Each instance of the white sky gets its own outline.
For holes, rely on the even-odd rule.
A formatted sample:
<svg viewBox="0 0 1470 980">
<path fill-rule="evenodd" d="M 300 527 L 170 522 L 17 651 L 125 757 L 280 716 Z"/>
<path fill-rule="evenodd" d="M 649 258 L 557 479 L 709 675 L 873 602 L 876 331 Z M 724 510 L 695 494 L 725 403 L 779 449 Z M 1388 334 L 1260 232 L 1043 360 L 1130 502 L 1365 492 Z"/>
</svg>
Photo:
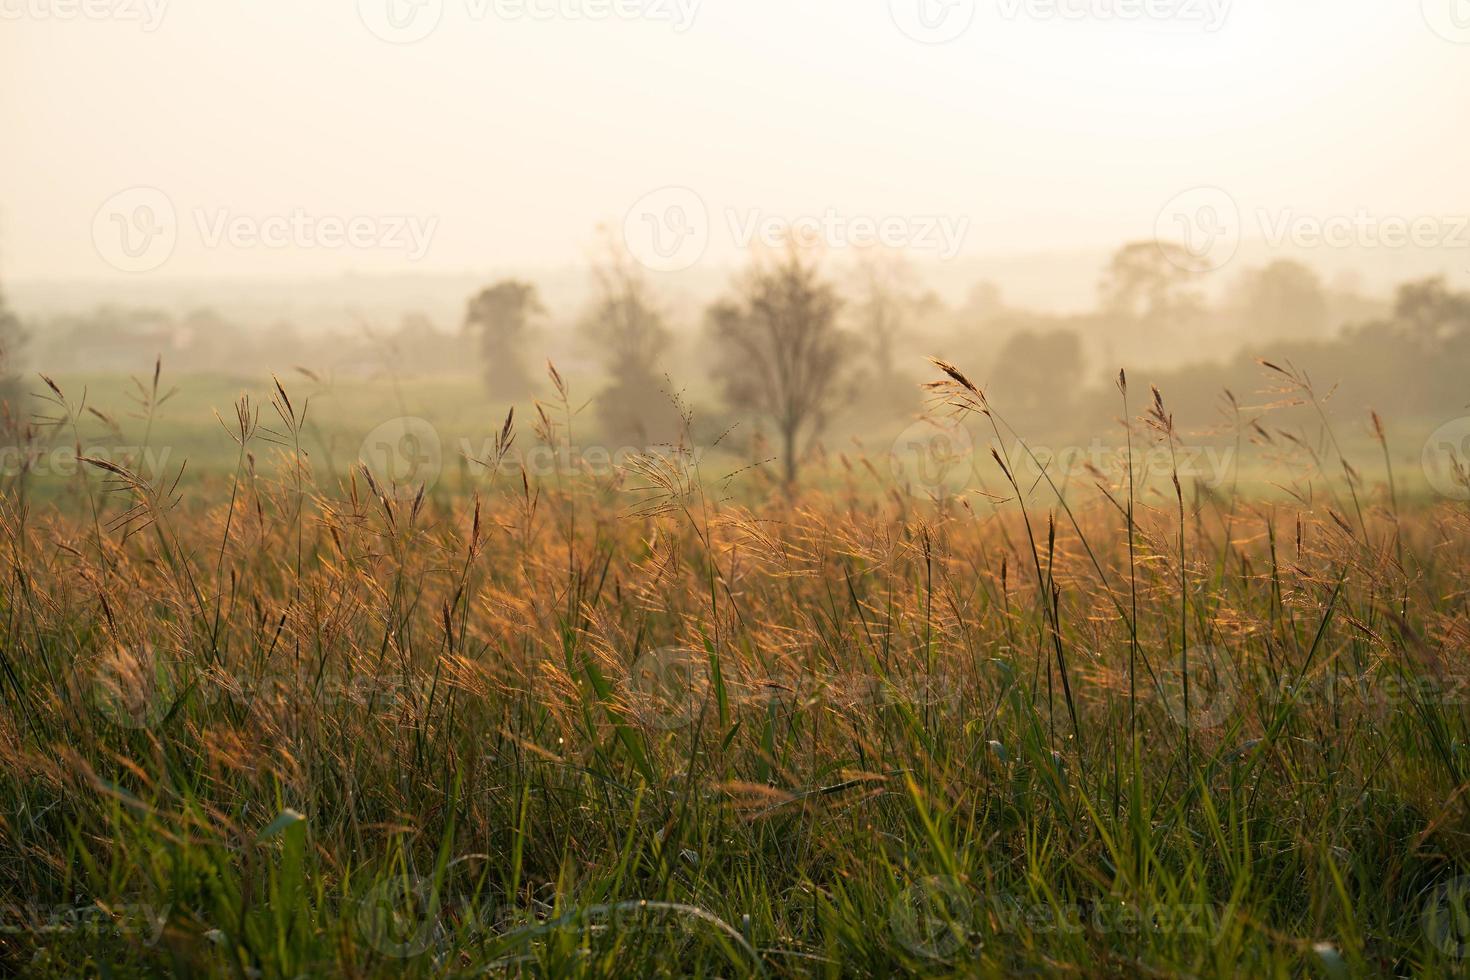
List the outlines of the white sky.
<svg viewBox="0 0 1470 980">
<path fill-rule="evenodd" d="M 114 193 L 139 185 L 161 189 L 178 212 L 177 241 L 165 264 L 141 274 L 175 277 L 268 276 L 570 264 L 590 254 L 599 220 L 620 227 L 634 201 L 668 184 L 693 188 L 716 218 L 706 261 L 727 261 L 737 253 L 722 216 L 729 210 L 787 217 L 835 210 L 850 217 L 964 216 L 964 255 L 1104 246 L 1152 234 L 1161 207 L 1196 185 L 1224 187 L 1245 211 L 1272 209 L 1329 217 L 1365 209 L 1382 216 L 1456 215 L 1470 212 L 1469 94 L 1470 43 L 1470 0 L 1235 0 L 1213 33 L 1180 18 L 1226 0 L 1146 0 L 1186 5 L 1176 19 L 1049 18 L 1047 0 L 978 0 L 971 27 L 949 44 L 919 44 L 897 27 L 890 0 L 702 0 L 682 33 L 666 20 L 563 16 L 606 0 L 524 0 L 550 17 L 499 17 L 485 0 L 418 0 L 444 6 L 437 29 L 415 44 L 387 44 L 367 28 L 390 0 L 172 0 L 151 32 L 135 19 L 163 0 L 0 0 L 0 275 L 14 279 L 121 276 L 94 242 L 94 217 Z M 261 220 L 298 211 L 315 218 L 412 216 L 437 223 L 421 259 L 391 247 L 210 245 L 198 217 Z M 114 17 L 63 16 L 83 1 Z M 1106 8 L 1108 0 L 1051 0 L 1069 8 Z M 696 0 L 618 0 L 670 9 Z M 892 5 L 955 2 L 960 16 L 969 0 L 892 0 Z"/>
</svg>

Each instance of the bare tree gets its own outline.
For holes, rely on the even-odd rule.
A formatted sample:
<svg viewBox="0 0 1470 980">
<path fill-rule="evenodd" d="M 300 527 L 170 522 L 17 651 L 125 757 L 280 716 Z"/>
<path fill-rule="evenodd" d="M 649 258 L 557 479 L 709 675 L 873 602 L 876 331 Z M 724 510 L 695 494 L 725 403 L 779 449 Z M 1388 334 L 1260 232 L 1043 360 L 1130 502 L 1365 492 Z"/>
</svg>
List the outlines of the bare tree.
<svg viewBox="0 0 1470 980">
<path fill-rule="evenodd" d="M 1103 309 L 1110 314 L 1154 326 L 1191 318 L 1203 310 L 1203 299 L 1191 286 L 1204 270 L 1200 261 L 1183 246 L 1169 242 L 1142 241 L 1126 244 L 1113 255 L 1100 287 Z"/>
<path fill-rule="evenodd" d="M 854 279 L 855 302 L 852 308 L 854 322 L 868 344 L 876 374 L 886 389 L 893 389 L 897 380 L 896 347 L 913 329 L 916 320 L 940 305 L 932 293 L 923 292 L 913 268 L 900 253 L 873 248 L 858 251 Z M 917 391 L 917 385 L 904 381 L 904 385 Z"/>
<path fill-rule="evenodd" d="M 719 373 L 716 378 L 731 405 L 761 414 L 772 423 L 781 441 L 784 479 L 789 491 L 796 484 L 801 440 L 821 434 L 829 413 L 840 401 L 842 381 L 851 350 L 849 338 L 838 328 L 837 319 L 841 303 L 831 285 L 821 280 L 815 262 L 804 261 L 800 250 L 791 245 L 782 259 L 770 265 L 756 261 L 741 284 L 737 298 L 716 303 L 708 312 L 708 328 Z"/>
<path fill-rule="evenodd" d="M 493 396 L 502 400 L 513 400 L 531 393 L 531 382 L 522 360 L 522 349 L 532 316 L 544 312 L 534 285 L 516 280 L 503 280 L 479 293 L 469 301 L 465 322 L 465 330 L 478 338 L 486 382 Z"/>
<path fill-rule="evenodd" d="M 582 325 L 583 334 L 603 352 L 611 383 L 597 398 L 597 411 L 605 434 L 612 438 L 642 440 L 645 444 L 655 439 L 672 440 L 678 435 L 678 414 L 669 396 L 661 390 L 659 363 L 672 338 L 648 286 L 625 251 L 610 244 L 607 258 L 593 267 L 600 291 L 597 304 Z"/>
<path fill-rule="evenodd" d="M 25 337 L 18 318 L 6 304 L 4 294 L 0 291 L 0 426 L 8 420 L 3 417 L 9 415 L 9 421 L 13 422 L 18 414 L 19 383 L 18 379 L 20 350 Z"/>
<path fill-rule="evenodd" d="M 1292 339 L 1322 339 L 1328 328 L 1327 302 L 1320 278 L 1315 271 L 1297 261 L 1279 260 L 1259 270 L 1252 270 L 1245 275 L 1240 292 L 1239 313 L 1246 321 L 1246 327 L 1255 333 L 1275 340 Z"/>
</svg>

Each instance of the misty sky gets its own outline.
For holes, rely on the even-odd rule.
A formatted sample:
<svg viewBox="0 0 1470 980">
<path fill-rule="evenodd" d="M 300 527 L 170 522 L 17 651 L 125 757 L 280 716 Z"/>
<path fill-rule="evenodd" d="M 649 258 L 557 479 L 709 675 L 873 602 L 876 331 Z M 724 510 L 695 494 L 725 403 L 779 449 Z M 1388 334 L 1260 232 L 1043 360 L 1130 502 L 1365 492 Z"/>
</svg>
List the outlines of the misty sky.
<svg viewBox="0 0 1470 980">
<path fill-rule="evenodd" d="M 595 248 L 598 221 L 622 229 L 630 206 L 662 187 L 692 188 L 712 224 L 702 261 L 728 261 L 739 252 L 738 230 L 758 218 L 815 215 L 904 220 L 911 234 L 931 217 L 951 220 L 956 255 L 1090 248 L 1153 235 L 1161 211 L 1174 196 L 1203 184 L 1224 189 L 1244 213 L 1420 217 L 1466 214 L 1470 150 L 1464 104 L 1470 89 L 1470 2 L 1463 0 L 1171 0 L 1160 16 L 1124 19 L 1103 0 L 1058 0 L 1081 17 L 1055 16 L 1048 0 L 842 0 L 617 0 L 641 16 L 606 15 L 606 0 L 416 0 L 267 0 L 0 0 L 0 95 L 4 179 L 0 186 L 0 276 L 11 279 L 124 276 L 96 242 L 111 220 L 98 209 L 127 188 L 156 188 L 175 210 L 177 229 L 166 260 L 143 274 L 177 277 L 280 275 L 552 265 L 584 261 Z M 359 223 L 347 245 L 320 219 Z"/>
</svg>

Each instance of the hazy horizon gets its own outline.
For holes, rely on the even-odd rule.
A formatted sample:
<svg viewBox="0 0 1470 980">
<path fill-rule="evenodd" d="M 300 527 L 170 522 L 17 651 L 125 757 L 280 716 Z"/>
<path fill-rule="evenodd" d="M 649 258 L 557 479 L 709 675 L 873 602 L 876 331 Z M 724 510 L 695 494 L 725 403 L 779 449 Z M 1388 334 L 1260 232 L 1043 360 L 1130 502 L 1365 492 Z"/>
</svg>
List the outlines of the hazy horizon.
<svg viewBox="0 0 1470 980">
<path fill-rule="evenodd" d="M 1439 108 L 1470 81 L 1470 31 L 1458 29 L 1452 0 L 1395 5 L 1157 0 L 968 3 L 726 4 L 688 0 L 526 0 L 364 0 L 301 8 L 237 0 L 201 7 L 140 0 L 97 0 L 80 15 L 64 0 L 8 0 L 0 24 L 0 116 L 9 122 L 6 190 L 0 194 L 0 274 L 8 283 L 330 279 L 345 276 L 445 276 L 492 269 L 564 269 L 587 263 L 598 247 L 596 226 L 694 244 L 650 265 L 714 271 L 737 266 L 748 242 L 804 218 L 837 256 L 876 234 L 930 267 L 962 266 L 994 256 L 1088 254 L 1172 231 L 1224 241 L 1221 269 L 1238 272 L 1257 245 L 1299 253 L 1326 272 L 1355 263 L 1365 275 L 1424 252 L 1423 270 L 1465 276 L 1470 243 L 1459 205 L 1467 138 Z M 159 232 L 148 251 L 131 256 L 115 236 Z M 1058 308 L 1077 307 L 1084 287 L 1072 284 Z"/>
</svg>

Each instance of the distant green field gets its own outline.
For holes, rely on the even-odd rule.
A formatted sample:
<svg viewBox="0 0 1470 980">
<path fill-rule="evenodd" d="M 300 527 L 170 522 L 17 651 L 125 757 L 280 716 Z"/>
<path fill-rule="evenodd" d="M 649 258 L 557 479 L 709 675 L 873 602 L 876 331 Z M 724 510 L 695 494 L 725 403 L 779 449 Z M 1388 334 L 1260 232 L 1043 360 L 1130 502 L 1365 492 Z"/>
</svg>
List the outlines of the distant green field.
<svg viewBox="0 0 1470 980">
<path fill-rule="evenodd" d="M 1044 473 L 1071 498 L 1094 494 L 1099 472 L 1115 485 L 1123 480 L 1125 435 L 1118 419 L 1078 419 L 1076 433 L 1028 432 L 1017 418 L 998 441 L 983 419 L 969 419 L 962 434 L 897 412 L 892 418 L 833 419 L 803 469 L 803 483 L 824 489 L 881 492 L 904 487 L 919 497 L 974 494 L 979 507 L 1011 495 L 990 448 L 1000 446 L 1023 487 L 1054 498 Z M 489 489 L 498 483 L 478 461 L 489 457 L 510 405 L 490 398 L 476 378 L 458 377 L 323 381 L 296 374 L 280 379 L 290 400 L 306 416 L 301 438 L 319 488 L 330 489 L 364 463 L 380 478 L 442 495 Z M 31 483 L 40 498 L 54 497 L 76 476 L 75 447 L 153 476 L 183 470 L 182 485 L 229 475 L 240 462 L 235 408 L 244 397 L 258 426 L 248 448 L 258 474 L 275 475 L 283 427 L 272 405 L 272 380 L 203 373 L 161 380 L 161 403 L 149 417 L 139 396 L 152 379 L 111 374 L 55 377 L 73 410 L 83 409 L 76 427 L 43 426 L 31 455 Z M 1159 499 L 1172 498 L 1170 474 L 1176 464 L 1187 491 L 1231 493 L 1266 499 L 1334 494 L 1347 506 L 1347 486 L 1329 434 L 1317 421 L 1269 444 L 1250 434 L 1191 436 L 1190 420 L 1181 419 L 1179 444 L 1173 452 L 1142 424 L 1134 428 L 1134 471 Z M 670 453 L 670 444 L 641 445 L 604 436 L 591 403 L 599 379 L 570 375 L 570 412 L 550 400 L 543 405 L 555 424 L 554 447 L 536 437 L 536 411 L 530 399 L 516 406 L 516 440 L 498 485 L 519 487 L 521 465 L 534 480 L 590 474 L 609 483 L 636 452 Z M 692 437 L 707 481 L 739 471 L 730 493 L 757 497 L 774 491 L 779 478 L 774 449 L 751 446 L 758 424 L 720 414 L 713 390 L 684 391 L 693 409 Z M 1423 467 L 1424 440 L 1443 420 L 1391 420 L 1387 421 L 1395 490 L 1401 503 L 1436 498 Z M 1387 497 L 1387 466 L 1363 419 L 1333 419 L 1333 436 L 1358 475 L 1364 497 Z M 33 380 L 30 404 L 36 418 L 58 414 L 43 383 Z M 4 446 L 3 474 L 11 478 L 19 471 L 22 449 Z"/>
</svg>

